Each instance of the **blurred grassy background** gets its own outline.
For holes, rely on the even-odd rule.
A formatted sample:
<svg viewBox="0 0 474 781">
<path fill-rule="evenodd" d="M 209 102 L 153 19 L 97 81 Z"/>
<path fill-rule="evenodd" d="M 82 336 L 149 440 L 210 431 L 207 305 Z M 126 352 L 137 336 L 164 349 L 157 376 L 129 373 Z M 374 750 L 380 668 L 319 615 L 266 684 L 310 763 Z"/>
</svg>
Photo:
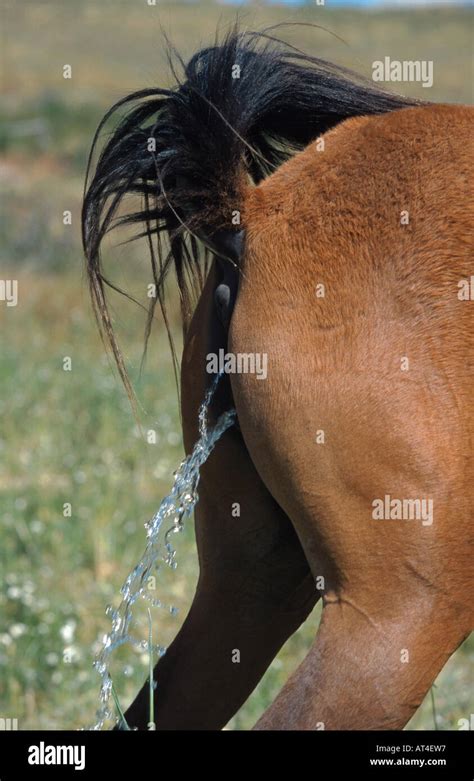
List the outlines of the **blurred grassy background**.
<svg viewBox="0 0 474 781">
<path fill-rule="evenodd" d="M 172 473 L 182 457 L 179 418 L 171 361 L 163 328 L 156 329 L 145 370 L 139 375 L 144 319 L 140 309 L 116 297 L 113 302 L 118 328 L 143 407 L 142 426 L 157 431 L 157 444 L 148 444 L 140 437 L 124 393 L 103 350 L 92 317 L 83 272 L 79 234 L 81 197 L 87 152 L 95 127 L 108 105 L 131 90 L 168 82 L 160 24 L 184 56 L 212 40 L 217 25 L 224 27 L 234 18 L 236 9 L 210 4 L 148 6 L 144 1 L 3 2 L 4 38 L 1 105 L 6 119 L 0 132 L 0 174 L 4 204 L 0 227 L 2 251 L 1 278 L 19 280 L 19 305 L 11 308 L 1 307 L 0 394 L 1 608 L 0 645 L 0 717 L 18 718 L 20 728 L 73 728 L 93 723 L 97 700 L 98 677 L 91 667 L 93 651 L 109 625 L 104 610 L 141 554 L 146 541 L 143 526 L 170 487 Z M 406 92 L 436 100 L 471 102 L 470 85 L 472 14 L 466 9 L 366 12 L 317 6 L 289 9 L 252 5 L 240 10 L 242 25 L 254 28 L 285 21 L 307 21 L 324 26 L 346 40 L 346 45 L 321 29 L 289 28 L 279 34 L 314 54 L 350 66 L 370 76 L 370 63 L 387 55 L 397 59 L 433 59 L 436 84 L 429 93 L 418 85 L 407 85 Z M 255 693 L 228 726 L 238 730 L 252 725 L 305 654 L 319 619 L 314 614 L 278 655 Z M 453 728 L 474 709 L 469 691 L 474 654 L 472 637 L 452 658 L 438 680 L 435 694 L 440 728 Z M 193 530 L 190 525 L 178 543 L 178 570 L 161 595 L 181 608 L 178 619 L 162 618 L 154 641 L 169 644 L 190 604 L 197 575 Z M 109 260 L 110 274 L 143 299 L 147 279 L 146 253 L 140 245 L 117 247 L 118 236 Z M 116 683 L 124 705 L 147 676 L 141 658 L 130 650 L 126 676 Z M 428 697 L 409 727 L 420 729 L 434 726 Z M 62 225 L 63 210 L 72 210 L 72 226 Z M 72 80 L 62 79 L 63 64 L 72 65 Z M 72 371 L 63 371 L 63 357 L 72 357 Z M 65 502 L 72 503 L 72 517 L 62 516 Z M 179 344 L 177 312 L 171 316 Z"/>
</svg>

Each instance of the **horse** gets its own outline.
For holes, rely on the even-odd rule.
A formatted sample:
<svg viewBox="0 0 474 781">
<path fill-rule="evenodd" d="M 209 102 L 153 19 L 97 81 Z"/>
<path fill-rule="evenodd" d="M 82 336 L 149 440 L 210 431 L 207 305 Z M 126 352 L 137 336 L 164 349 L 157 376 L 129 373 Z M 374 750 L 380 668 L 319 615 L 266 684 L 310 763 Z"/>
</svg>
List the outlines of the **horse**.
<svg viewBox="0 0 474 781">
<path fill-rule="evenodd" d="M 83 207 L 83 238 L 92 298 L 99 323 L 129 394 L 134 394 L 110 315 L 100 249 L 105 233 L 118 226 L 140 224 L 148 242 L 152 275 L 158 292 L 149 310 L 149 328 L 157 301 L 164 308 L 164 279 L 173 268 L 180 295 L 184 340 L 180 379 L 183 440 L 188 454 L 198 438 L 198 409 L 212 378 L 206 366 L 210 355 L 266 355 L 268 360 L 266 377 L 247 370 L 224 374 L 211 405 L 212 418 L 233 407 L 238 417 L 203 467 L 195 521 L 200 574 L 194 599 L 183 626 L 154 671 L 156 729 L 221 729 L 249 696 L 281 647 L 322 599 L 322 618 L 307 656 L 254 727 L 258 730 L 401 730 L 412 717 L 442 667 L 472 629 L 474 609 L 473 564 L 473 297 L 467 293 L 472 278 L 472 108 L 423 102 L 389 93 L 349 71 L 299 51 L 271 33 L 242 33 L 236 26 L 222 39 L 192 56 L 172 89 L 149 88 L 127 96 L 106 113 L 93 140 Z M 124 715 L 132 728 L 147 728 L 149 691 L 144 686 Z M 103 127 L 118 111 L 121 117 L 93 167 L 92 162 Z M 240 650 L 240 664 L 233 664 L 234 649 Z"/>
</svg>

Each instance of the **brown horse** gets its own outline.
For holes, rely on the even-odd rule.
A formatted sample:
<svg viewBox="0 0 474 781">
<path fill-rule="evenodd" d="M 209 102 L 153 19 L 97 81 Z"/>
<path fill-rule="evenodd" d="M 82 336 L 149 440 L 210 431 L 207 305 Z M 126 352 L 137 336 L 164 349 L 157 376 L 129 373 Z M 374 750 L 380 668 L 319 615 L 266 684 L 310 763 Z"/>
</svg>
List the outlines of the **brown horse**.
<svg viewBox="0 0 474 781">
<path fill-rule="evenodd" d="M 186 337 L 181 372 L 183 435 L 187 453 L 197 440 L 197 412 L 211 377 L 207 370 L 210 353 L 268 357 L 266 377 L 247 371 L 224 375 L 213 406 L 214 416 L 235 405 L 239 424 L 226 433 L 202 471 L 196 523 L 200 576 L 192 607 L 179 634 L 157 666 L 156 722 L 159 729 L 221 729 L 247 698 L 284 642 L 304 621 L 319 598 L 323 600 L 322 620 L 310 653 L 257 724 L 258 729 L 400 729 L 408 722 L 443 665 L 472 629 L 474 612 L 473 557 L 473 273 L 469 182 L 472 163 L 472 112 L 466 106 L 419 104 L 380 91 L 347 72 L 304 55 L 268 37 L 234 32 L 221 44 L 198 53 L 185 68 L 185 79 L 173 90 L 151 90 L 126 98 L 139 103 L 124 117 L 100 157 L 84 203 L 84 238 L 94 302 L 126 383 L 126 371 L 108 313 L 98 249 L 124 195 L 142 193 L 143 209 L 120 220 L 144 221 L 159 292 L 167 269 L 174 264 L 182 297 Z M 126 713 L 130 725 L 146 728 L 148 696 L 144 688 Z M 201 295 L 191 321 L 190 284 L 194 281 Z M 240 650 L 240 665 L 231 662 L 234 650 Z"/>
</svg>

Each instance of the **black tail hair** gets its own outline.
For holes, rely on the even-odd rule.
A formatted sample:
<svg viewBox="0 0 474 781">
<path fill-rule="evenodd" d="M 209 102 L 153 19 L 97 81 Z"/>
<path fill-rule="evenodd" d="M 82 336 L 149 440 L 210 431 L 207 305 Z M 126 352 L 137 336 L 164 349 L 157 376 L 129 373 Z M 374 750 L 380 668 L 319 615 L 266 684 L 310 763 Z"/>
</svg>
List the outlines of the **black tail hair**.
<svg viewBox="0 0 474 781">
<path fill-rule="evenodd" d="M 231 221 L 232 212 L 239 209 L 242 184 L 250 179 L 257 184 L 291 155 L 346 118 L 361 115 L 379 114 L 412 105 L 417 102 L 382 91 L 352 72 L 307 55 L 266 33 L 240 32 L 235 26 L 222 42 L 196 53 L 186 66 L 178 57 L 185 78 L 179 79 L 173 71 L 178 85 L 172 90 L 156 88 L 138 91 L 115 104 L 103 118 L 95 135 L 88 164 L 83 211 L 83 241 L 93 302 L 100 329 L 111 347 L 126 388 L 132 394 L 122 355 L 115 338 L 105 295 L 105 284 L 116 287 L 102 275 L 100 249 L 103 237 L 113 226 L 141 222 L 145 228 L 138 235 L 148 237 L 152 270 L 158 296 L 151 300 L 146 333 L 147 340 L 158 299 L 167 324 L 162 285 L 169 268 L 174 265 L 181 298 L 183 322 L 186 328 L 191 312 L 192 294 L 201 290 L 212 248 L 212 237 L 222 229 L 236 230 Z M 129 109 L 102 150 L 90 183 L 88 174 L 101 130 L 112 115 L 124 107 Z M 140 210 L 117 217 L 118 208 L 127 194 L 138 194 L 143 198 Z"/>
</svg>

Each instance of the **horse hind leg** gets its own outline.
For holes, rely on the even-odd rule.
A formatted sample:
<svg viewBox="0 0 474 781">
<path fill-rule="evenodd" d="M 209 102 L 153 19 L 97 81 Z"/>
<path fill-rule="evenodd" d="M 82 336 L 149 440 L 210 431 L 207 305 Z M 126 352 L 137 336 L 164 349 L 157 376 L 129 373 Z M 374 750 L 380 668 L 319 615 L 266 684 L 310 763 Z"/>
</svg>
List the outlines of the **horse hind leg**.
<svg viewBox="0 0 474 781">
<path fill-rule="evenodd" d="M 472 555 L 472 487 L 468 486 L 457 410 L 444 409 L 444 415 L 430 414 L 415 382 L 397 398 L 394 386 L 382 393 L 374 408 L 369 395 L 363 404 L 354 382 L 350 394 L 340 398 L 299 382 L 301 402 L 296 416 L 287 408 L 289 393 L 277 393 L 274 385 L 260 392 L 269 399 L 262 405 L 254 382 L 251 407 L 238 394 L 246 382 L 236 377 L 233 384 L 240 424 L 253 461 L 272 494 L 294 524 L 316 581 L 324 577 L 324 605 L 322 623 L 307 657 L 258 724 L 258 729 L 401 729 L 413 715 L 439 671 L 474 626 L 474 593 Z M 432 513 L 415 517 L 386 513 L 376 516 L 374 507 L 389 494 L 396 498 L 432 502 Z M 318 446 L 307 437 L 316 424 L 326 433 L 326 443 Z M 279 419 L 285 421 L 275 437 L 274 415 L 280 410 Z M 410 420 L 410 425 L 396 426 L 397 419 Z M 267 382 L 279 382 L 278 374 Z"/>
<path fill-rule="evenodd" d="M 468 486 L 457 410 L 445 410 L 444 416 L 421 411 L 416 383 L 398 399 L 394 387 L 377 399 L 377 416 L 368 397 L 363 405 L 353 382 L 350 396 L 334 400 L 334 396 L 311 388 L 294 417 L 287 408 L 288 394 L 266 388 L 273 415 L 282 405 L 280 419 L 288 422 L 275 433 L 271 417 L 260 408 L 256 390 L 251 408 L 236 401 L 241 427 L 254 463 L 274 496 L 296 527 L 315 579 L 324 578 L 324 605 L 322 622 L 309 654 L 257 725 L 261 729 L 401 729 L 411 718 L 439 671 L 474 626 L 474 593 L 472 555 L 472 487 Z M 408 515 L 384 511 L 380 517 L 374 509 L 390 494 L 398 501 L 410 500 Z M 314 421 L 326 432 L 326 444 L 318 446 L 308 440 Z M 424 512 L 412 517 L 413 499 Z M 410 426 L 397 426 L 395 418 L 409 419 Z M 236 378 L 232 387 L 243 387 Z"/>
<path fill-rule="evenodd" d="M 472 556 L 473 491 L 469 476 L 472 418 L 466 404 L 452 404 L 452 388 L 439 379 L 430 385 L 427 379 L 436 373 L 433 356 L 423 343 L 422 332 L 412 345 L 413 365 L 409 381 L 402 380 L 385 358 L 407 354 L 398 332 L 381 341 L 378 328 L 374 325 L 363 371 L 354 371 L 346 356 L 357 353 L 358 344 L 340 343 L 340 331 L 313 331 L 305 351 L 297 342 L 304 330 L 304 319 L 287 323 L 299 310 L 285 310 L 286 328 L 252 298 L 239 295 L 231 330 L 231 349 L 248 353 L 267 347 L 272 363 L 265 384 L 248 375 L 232 375 L 232 387 L 241 429 L 250 455 L 262 480 L 295 526 L 316 582 L 321 575 L 325 581 L 323 619 L 309 654 L 258 723 L 257 729 L 401 729 L 408 722 L 446 661 L 472 629 L 474 622 L 474 592 Z M 374 516 L 374 503 L 389 495 L 399 500 L 432 501 L 433 517 Z M 326 363 L 319 372 L 307 368 L 313 354 Z M 325 432 L 324 444 L 317 444 L 316 430 Z M 460 399 L 467 396 L 462 387 L 455 388 Z M 269 283 L 260 287 L 268 297 Z"/>
<path fill-rule="evenodd" d="M 238 430 L 230 429 L 225 433 L 201 471 L 196 519 L 196 535 L 200 568 L 199 580 L 191 608 L 178 635 L 156 667 L 155 719 L 157 730 L 186 729 L 221 729 L 248 697 L 282 645 L 306 618 L 318 597 L 306 559 L 292 524 L 261 481 Z M 212 271 L 187 334 L 182 366 L 183 431 L 187 453 L 191 450 L 198 436 L 198 410 L 209 382 L 206 366 L 206 355 L 226 345 L 223 325 L 217 316 L 215 299 L 216 279 Z M 145 684 L 125 715 L 130 725 L 145 729 L 148 721 L 148 688 Z M 213 414 L 234 407 L 228 383 L 221 382 Z M 238 516 L 231 511 L 234 506 L 240 507 Z"/>
<path fill-rule="evenodd" d="M 367 606 L 362 595 L 345 593 L 325 599 L 321 623 L 314 643 L 303 662 L 256 725 L 255 729 L 352 730 L 402 729 L 414 714 L 440 670 L 469 632 L 465 611 L 458 615 L 452 604 L 443 606 L 432 596 L 419 592 L 413 600 L 408 587 L 405 594 L 396 583 L 387 583 L 385 571 L 373 574 L 380 579 L 385 596 Z M 387 605 L 395 593 L 399 597 L 397 607 Z"/>
</svg>

